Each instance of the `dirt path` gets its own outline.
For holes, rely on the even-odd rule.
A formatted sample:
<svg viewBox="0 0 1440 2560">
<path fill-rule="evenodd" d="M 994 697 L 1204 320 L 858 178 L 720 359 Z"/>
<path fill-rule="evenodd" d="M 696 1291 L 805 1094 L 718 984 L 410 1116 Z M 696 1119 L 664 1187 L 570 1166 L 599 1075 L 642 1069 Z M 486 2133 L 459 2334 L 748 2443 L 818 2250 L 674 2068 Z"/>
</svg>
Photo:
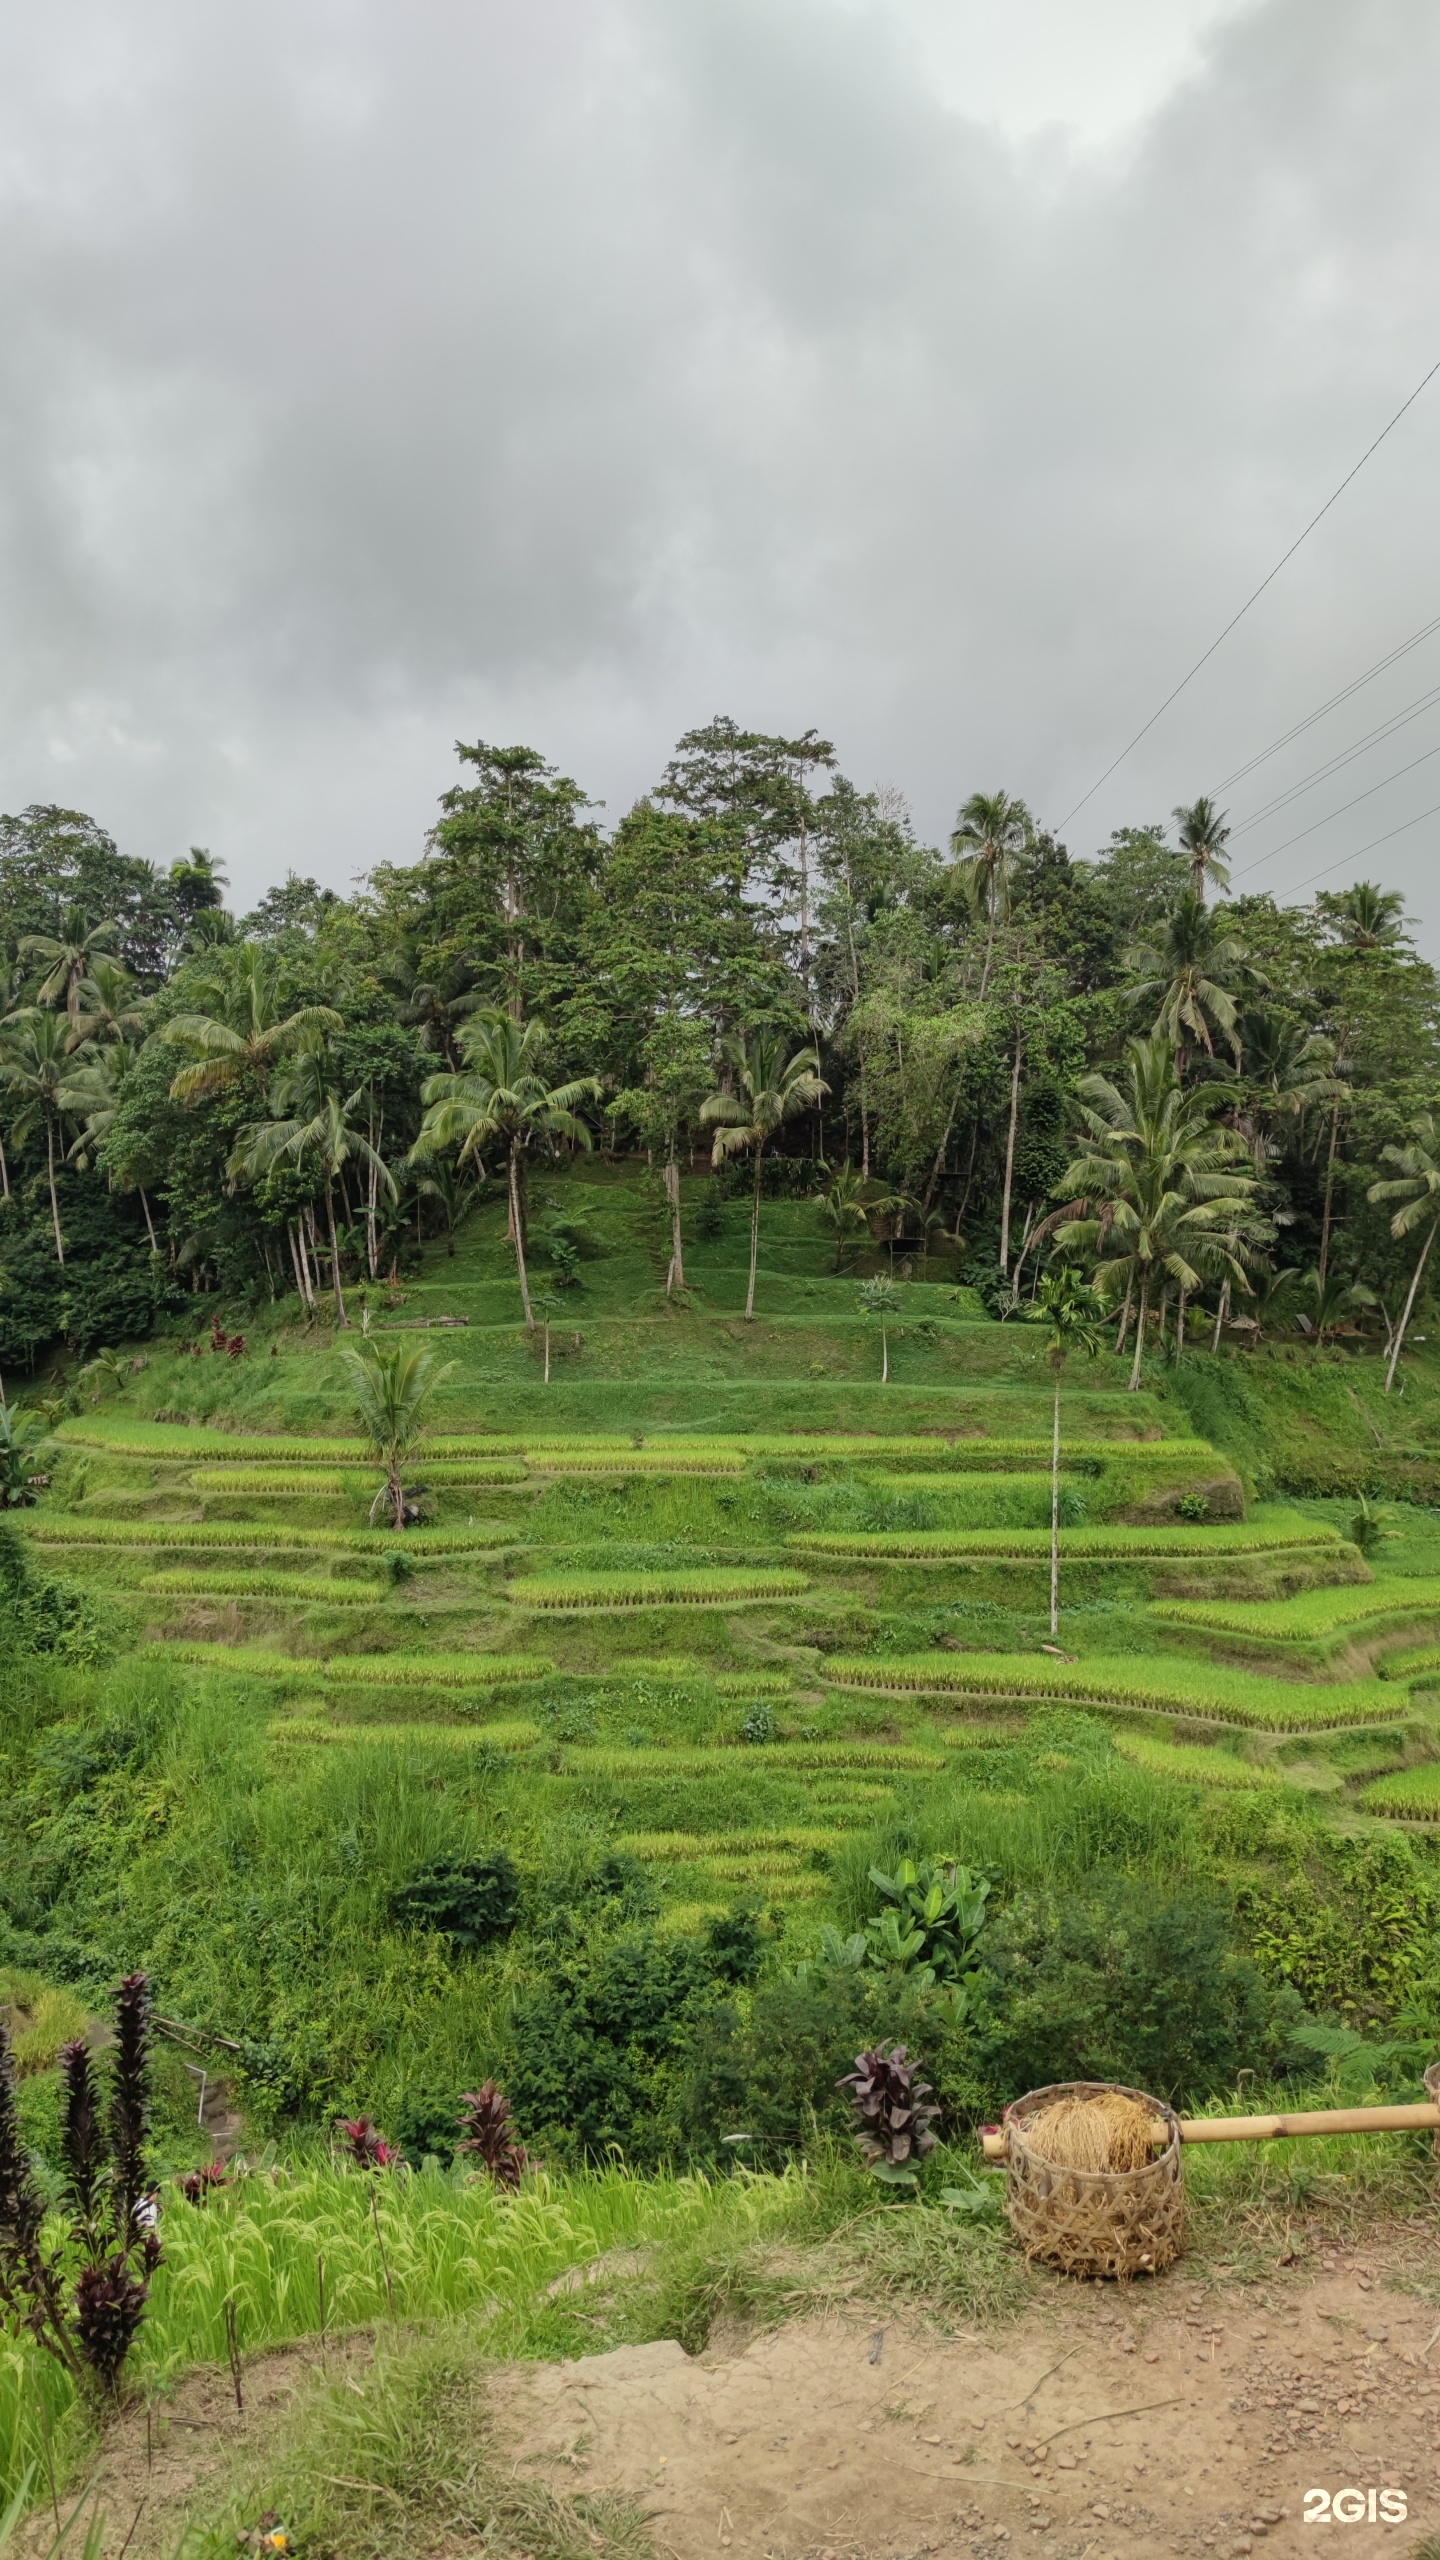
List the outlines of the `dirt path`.
<svg viewBox="0 0 1440 2560">
<path fill-rule="evenodd" d="M 1255 2287 L 1202 2293 L 1179 2277 L 1120 2298 L 1113 2287 L 1078 2289 L 1002 2333 L 945 2340 L 874 2317 L 800 2321 L 729 2353 L 689 2359 L 675 2343 L 628 2348 L 561 2367 L 513 2368 L 504 2394 L 512 2458 L 559 2490 L 622 2489 L 651 2513 L 656 2546 L 685 2560 L 875 2556 L 1043 2553 L 1048 2560 L 1109 2560 L 1116 2554 L 1304 2553 L 1318 2538 L 1302 2521 L 1306 2491 L 1358 2491 L 1361 2517 L 1343 2532 L 1342 2552 L 1413 2551 L 1418 2534 L 1440 2528 L 1440 2341 L 1433 2312 L 1385 2285 L 1383 2266 L 1345 2260 L 1313 2282 L 1276 2287 L 1263 2309 Z M 1403 2492 L 1405 2522 L 1368 2522 L 1370 2489 Z"/>
</svg>

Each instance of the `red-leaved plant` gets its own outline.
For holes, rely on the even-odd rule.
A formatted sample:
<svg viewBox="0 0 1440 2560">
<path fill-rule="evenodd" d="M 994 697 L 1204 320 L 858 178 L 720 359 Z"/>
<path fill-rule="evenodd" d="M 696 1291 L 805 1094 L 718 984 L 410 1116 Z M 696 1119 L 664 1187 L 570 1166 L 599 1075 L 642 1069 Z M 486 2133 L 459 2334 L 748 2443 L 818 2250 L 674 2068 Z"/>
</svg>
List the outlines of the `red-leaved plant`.
<svg viewBox="0 0 1440 2560">
<path fill-rule="evenodd" d="M 896 2046 L 887 2053 L 883 2048 L 868 2049 L 857 2056 L 854 2069 L 836 2083 L 848 2091 L 855 2120 L 855 2138 L 865 2160 L 877 2176 L 891 2184 L 916 2185 L 916 2164 L 935 2147 L 937 2137 L 931 2128 L 940 2108 L 929 2103 L 931 2086 L 919 2078 L 904 2046 Z"/>
<path fill-rule="evenodd" d="M 524 2147 L 516 2136 L 509 2103 L 492 2080 L 487 2080 L 478 2090 L 461 2095 L 461 2137 L 456 2153 L 474 2159 L 501 2186 L 517 2189 L 528 2161 Z"/>
<path fill-rule="evenodd" d="M 15 2067 L 8 2034 L 0 2023 L 0 2302 L 76 2379 L 97 2382 L 111 2397 L 117 2393 L 124 2363 L 144 2318 L 150 2283 L 161 2253 L 145 2158 L 149 2111 L 150 2000 L 147 1978 L 136 1973 L 120 1984 L 116 1997 L 116 2032 L 107 2093 L 99 2083 L 89 2045 L 78 2039 L 61 2050 L 63 2199 L 69 2234 L 47 2248 L 42 2239 L 45 2210 L 19 2130 Z"/>
<path fill-rule="evenodd" d="M 404 2154 L 398 2145 L 392 2144 L 367 2116 L 356 2119 L 337 2118 L 337 2129 L 349 2145 L 353 2165 L 370 2170 L 393 2169 L 404 2164 Z"/>
<path fill-rule="evenodd" d="M 215 2193 L 228 2187 L 231 2182 L 228 2169 L 224 2161 L 212 2160 L 189 2172 L 178 2176 L 176 2183 L 183 2197 L 193 2205 L 203 2205 Z"/>
</svg>

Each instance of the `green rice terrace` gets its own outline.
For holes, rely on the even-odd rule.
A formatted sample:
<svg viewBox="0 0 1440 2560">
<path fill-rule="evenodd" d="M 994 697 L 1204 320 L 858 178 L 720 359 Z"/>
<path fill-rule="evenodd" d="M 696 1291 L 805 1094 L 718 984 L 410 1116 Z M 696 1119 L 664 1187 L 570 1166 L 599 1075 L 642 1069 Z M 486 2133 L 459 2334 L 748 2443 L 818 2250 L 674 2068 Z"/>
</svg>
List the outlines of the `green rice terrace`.
<svg viewBox="0 0 1440 2560">
<path fill-rule="evenodd" d="M 806 1204 L 765 1204 L 755 1321 L 741 1320 L 748 1241 L 742 1222 L 689 1248 L 691 1292 L 667 1301 L 652 1202 L 633 1169 L 582 1168 L 593 1247 L 545 1342 L 522 1328 L 498 1199 L 368 1304 L 369 1343 L 425 1343 L 446 1367 L 406 1482 L 417 1524 L 389 1527 L 334 1330 L 285 1308 L 251 1323 L 243 1357 L 212 1352 L 209 1307 L 143 1345 L 58 1422 L 49 1486 L 18 1522 L 17 1605 L 64 1631 L 8 1671 L 5 1942 L 29 2139 L 53 2158 L 57 2050 L 130 1967 L 150 1973 L 162 2019 L 160 2153 L 172 2172 L 277 2143 L 298 2184 L 176 2233 L 138 2355 L 156 2376 L 227 2354 L 226 2302 L 241 2303 L 247 2352 L 316 2327 L 319 2244 L 335 2323 L 440 2310 L 478 2317 L 488 2352 L 572 2354 L 628 2337 L 702 2336 L 737 2267 L 867 2219 L 834 2082 L 862 2040 L 908 2038 L 944 2101 L 950 2177 L 974 2184 L 970 2129 L 1027 2086 L 1101 2075 L 1219 2105 L 1236 2078 L 1334 2097 L 1338 2054 L 1358 2054 L 1370 2090 L 1407 2086 L 1440 1991 L 1440 1515 L 1425 1505 L 1440 1447 L 1440 1379 L 1412 1354 L 1400 1439 L 1373 1354 L 1191 1356 L 1127 1392 L 1128 1359 L 1072 1363 L 1062 1391 L 1059 1638 L 1049 1628 L 1052 1379 L 1035 1329 L 993 1320 L 943 1268 L 901 1286 L 882 1386 L 879 1343 Z M 461 2095 L 497 2079 L 535 2163 L 523 2229 L 450 2167 Z M 983 2306 L 1016 2285 L 978 2188 L 977 2219 L 948 2222 L 944 2279 L 860 2251 L 853 2280 Z M 904 1940 L 902 1860 L 981 1880 L 963 1989 Z M 327 2150 L 337 2117 L 367 2117 L 425 2171 L 368 2223 Z M 27 2355 L 0 2386 L 11 2485 L 40 2457 L 39 2424 L 80 2425 L 70 2385 Z M 1420 2142 L 1379 2155 L 1314 2144 L 1359 2211 L 1397 2209 L 1425 2173 Z M 1266 2207 L 1268 2168 L 1219 2151 L 1191 2168 L 1200 2221 Z M 592 2303 L 563 2289 L 567 2267 L 631 2249 L 655 2272 Z M 1316 1491 L 1314 1411 L 1338 1415 Z"/>
</svg>

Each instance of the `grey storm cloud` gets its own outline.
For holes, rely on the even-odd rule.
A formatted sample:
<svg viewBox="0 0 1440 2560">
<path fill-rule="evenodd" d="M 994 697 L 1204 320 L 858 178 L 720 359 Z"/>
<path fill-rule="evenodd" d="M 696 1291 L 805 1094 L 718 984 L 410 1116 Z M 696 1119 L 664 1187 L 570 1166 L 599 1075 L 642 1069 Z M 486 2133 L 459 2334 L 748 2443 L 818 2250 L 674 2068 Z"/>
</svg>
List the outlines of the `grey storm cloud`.
<svg viewBox="0 0 1440 2560">
<path fill-rule="evenodd" d="M 968 789 L 1005 785 L 1060 820 L 1255 584 L 1440 352 L 1436 242 L 1440 19 L 1425 0 L 1189 0 L 1195 29 L 1155 91 L 1106 127 L 1103 61 L 1178 0 L 1088 0 L 1100 55 L 1070 116 L 1046 41 L 1048 0 L 1032 0 L 1035 115 L 997 109 L 983 60 L 985 8 L 956 0 L 949 28 L 923 0 L 359 0 L 60 0 L 0 28 L 0 797 L 76 802 L 153 859 L 208 841 L 245 897 L 291 864 L 342 884 L 373 860 L 416 851 L 457 736 L 526 737 L 618 810 L 656 775 L 678 731 L 722 708 L 755 725 L 824 728 L 858 782 L 898 784 L 933 837 Z M 1436 382 L 1215 661 L 1067 830 L 1076 851 L 1213 783 L 1435 613 Z M 1440 735 L 1440 713 L 1236 840 L 1257 884 L 1290 892 L 1335 862 L 1399 883 L 1440 941 L 1433 819 L 1386 837 L 1440 799 L 1440 761 L 1385 778 Z M 1237 821 L 1440 677 L 1440 635 L 1233 794 Z"/>
</svg>

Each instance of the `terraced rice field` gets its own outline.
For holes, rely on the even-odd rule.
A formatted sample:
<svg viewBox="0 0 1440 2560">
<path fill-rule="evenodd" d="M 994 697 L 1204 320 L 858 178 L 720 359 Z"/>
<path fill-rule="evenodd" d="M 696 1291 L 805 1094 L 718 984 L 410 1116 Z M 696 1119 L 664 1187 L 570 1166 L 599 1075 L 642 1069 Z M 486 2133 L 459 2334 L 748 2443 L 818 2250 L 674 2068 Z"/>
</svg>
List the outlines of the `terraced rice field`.
<svg viewBox="0 0 1440 2560">
<path fill-rule="evenodd" d="M 1103 1359 L 1066 1391 L 1061 1493 L 1062 1632 L 1048 1652 L 1049 1384 L 1034 1337 L 956 1309 L 949 1291 L 915 1286 L 931 1346 L 882 1392 L 863 1325 L 836 1318 L 834 1282 L 761 1270 L 774 1311 L 748 1329 L 725 1311 L 735 1247 L 699 1259 L 711 1312 L 679 1317 L 637 1277 L 624 1312 L 588 1317 L 581 1372 L 563 1361 L 545 1390 L 499 1279 L 466 1277 L 464 1256 L 412 1287 L 415 1303 L 472 1316 L 442 1347 L 455 1364 L 414 1472 L 428 1519 L 401 1536 L 367 1517 L 380 1479 L 350 1428 L 340 1365 L 324 1336 L 282 1346 L 271 1400 L 216 1414 L 242 1387 L 221 1365 L 201 1419 L 161 1418 L 165 1393 L 203 1403 L 184 1363 L 149 1417 L 100 1406 L 65 1423 L 55 1489 L 25 1527 L 41 1562 L 86 1583 L 126 1642 L 255 1693 L 269 1750 L 293 1770 L 310 1754 L 400 1755 L 437 1773 L 497 1767 L 525 1784 L 546 1826 L 581 1816 L 646 1865 L 675 1925 L 744 1895 L 789 1910 L 819 1892 L 835 1845 L 1005 1745 L 1030 1716 L 1080 1711 L 1106 1719 L 1126 1754 L 1177 1785 L 1269 1790 L 1317 1783 L 1355 1819 L 1430 1819 L 1426 1682 L 1440 1673 L 1440 1649 L 1417 1644 L 1440 1619 L 1440 1538 L 1423 1573 L 1371 1572 L 1344 1536 L 1343 1506 L 1254 1504 L 1222 1452 L 1195 1436 L 1177 1403 L 1127 1392 L 1120 1366 Z"/>
</svg>

